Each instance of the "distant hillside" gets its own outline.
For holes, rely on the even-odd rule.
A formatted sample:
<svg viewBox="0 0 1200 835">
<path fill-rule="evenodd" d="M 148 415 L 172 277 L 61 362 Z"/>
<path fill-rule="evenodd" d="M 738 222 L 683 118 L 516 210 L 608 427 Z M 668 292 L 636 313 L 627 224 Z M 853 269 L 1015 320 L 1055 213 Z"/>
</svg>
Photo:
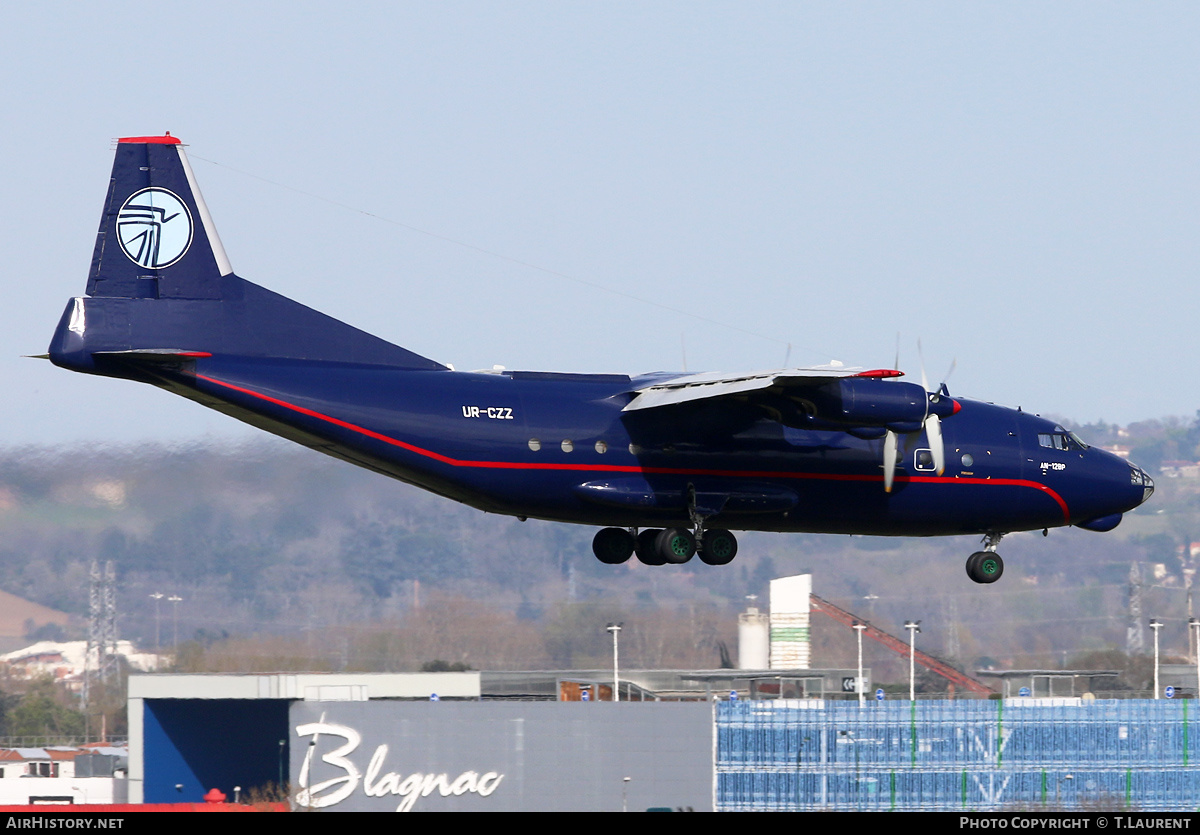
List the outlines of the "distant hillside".
<svg viewBox="0 0 1200 835">
<path fill-rule="evenodd" d="M 62 630 L 64 634 L 71 620 L 71 615 L 30 601 L 4 591 L 0 591 L 0 653 L 8 652 L 19 648 L 27 643 L 26 637 L 44 630 L 48 625 Z"/>
</svg>

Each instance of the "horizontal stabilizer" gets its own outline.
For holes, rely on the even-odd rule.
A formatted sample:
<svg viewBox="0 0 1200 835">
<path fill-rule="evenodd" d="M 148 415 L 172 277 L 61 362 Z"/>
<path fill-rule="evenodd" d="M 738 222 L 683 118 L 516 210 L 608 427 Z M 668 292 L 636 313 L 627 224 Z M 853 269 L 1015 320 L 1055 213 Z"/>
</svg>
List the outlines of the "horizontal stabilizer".
<svg viewBox="0 0 1200 835">
<path fill-rule="evenodd" d="M 140 349 L 136 350 L 104 351 L 93 352 L 93 356 L 102 357 L 110 357 L 124 360 L 154 363 L 175 362 L 186 359 L 204 358 L 213 356 L 210 352 L 198 351 L 189 351 L 177 349 Z"/>
</svg>

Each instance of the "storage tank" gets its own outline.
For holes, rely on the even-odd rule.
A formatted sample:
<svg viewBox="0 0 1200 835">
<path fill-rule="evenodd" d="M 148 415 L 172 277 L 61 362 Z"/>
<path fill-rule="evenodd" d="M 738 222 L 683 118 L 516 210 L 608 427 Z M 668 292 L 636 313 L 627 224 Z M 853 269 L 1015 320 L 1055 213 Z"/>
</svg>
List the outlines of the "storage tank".
<svg viewBox="0 0 1200 835">
<path fill-rule="evenodd" d="M 770 641 L 769 618 L 756 607 L 756 596 L 750 595 L 750 604 L 745 612 L 738 615 L 738 669 L 768 670 Z"/>
</svg>

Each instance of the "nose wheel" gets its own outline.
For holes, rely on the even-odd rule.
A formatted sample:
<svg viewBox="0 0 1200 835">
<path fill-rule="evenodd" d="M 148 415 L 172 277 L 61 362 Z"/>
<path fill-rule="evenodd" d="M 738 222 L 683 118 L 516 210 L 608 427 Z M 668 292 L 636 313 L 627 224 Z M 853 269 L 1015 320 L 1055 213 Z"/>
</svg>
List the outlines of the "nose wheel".
<svg viewBox="0 0 1200 835">
<path fill-rule="evenodd" d="M 1004 568 L 1003 561 L 996 552 L 980 551 L 972 554 L 966 562 L 966 571 L 971 580 L 977 583 L 984 584 L 994 583 L 1002 576 Z"/>
<path fill-rule="evenodd" d="M 966 561 L 966 571 L 969 578 L 976 583 L 985 584 L 995 583 L 1002 576 L 1004 569 L 1003 561 L 995 549 L 1004 534 L 990 534 L 984 537 L 984 550 L 973 553 Z"/>
</svg>

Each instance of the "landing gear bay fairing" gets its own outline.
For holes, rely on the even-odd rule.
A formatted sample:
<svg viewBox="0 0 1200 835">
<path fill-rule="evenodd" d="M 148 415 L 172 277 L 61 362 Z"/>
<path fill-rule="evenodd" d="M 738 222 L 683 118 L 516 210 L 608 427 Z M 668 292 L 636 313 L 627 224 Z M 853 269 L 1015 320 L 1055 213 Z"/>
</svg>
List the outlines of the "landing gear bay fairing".
<svg viewBox="0 0 1200 835">
<path fill-rule="evenodd" d="M 711 566 L 729 563 L 738 551 L 734 530 L 914 536 L 981 534 L 985 546 L 967 560 L 967 574 L 978 583 L 994 582 L 1004 569 L 995 547 L 1006 533 L 1072 525 L 1105 532 L 1150 496 L 1154 484 L 1144 471 L 1033 414 L 950 395 L 946 388 L 903 382 L 895 369 L 865 370 L 836 365 L 745 374 L 578 374 L 499 370 L 462 373 L 336 320 L 236 276 L 226 256 L 179 140 L 169 136 L 120 139 L 85 296 L 69 301 L 49 348 L 51 361 L 67 369 L 150 383 L 304 445 L 488 512 L 598 526 L 592 549 L 603 563 L 683 564 L 696 555 Z"/>
</svg>

